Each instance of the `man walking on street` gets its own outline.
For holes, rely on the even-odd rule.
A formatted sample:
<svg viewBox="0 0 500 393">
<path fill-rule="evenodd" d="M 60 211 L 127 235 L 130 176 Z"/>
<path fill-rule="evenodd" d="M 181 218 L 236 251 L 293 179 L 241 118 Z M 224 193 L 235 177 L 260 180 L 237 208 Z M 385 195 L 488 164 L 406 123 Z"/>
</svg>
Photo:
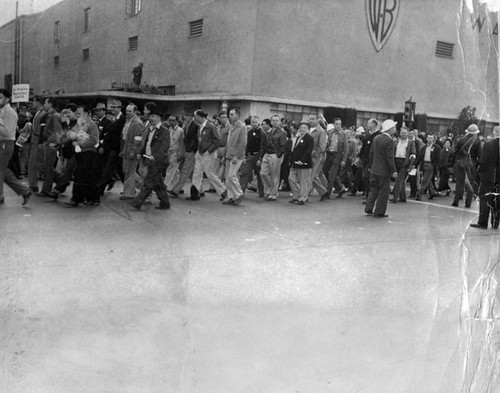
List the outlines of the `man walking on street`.
<svg viewBox="0 0 500 393">
<path fill-rule="evenodd" d="M 240 185 L 243 193 L 245 193 L 248 185 L 252 180 L 254 173 L 257 178 L 258 192 L 259 197 L 264 197 L 264 189 L 262 180 L 260 176 L 260 167 L 261 163 L 260 158 L 263 153 L 263 149 L 264 137 L 262 129 L 259 126 L 259 119 L 257 116 L 253 116 L 251 120 L 251 127 L 247 132 L 247 142 L 245 155 L 246 157 L 245 162 L 242 164 L 240 176 Z"/>
<path fill-rule="evenodd" d="M 236 108 L 232 108 L 229 113 L 229 118 L 231 126 L 228 133 L 225 158 L 226 159 L 225 168 L 225 175 L 228 200 L 223 202 L 225 204 L 236 205 L 240 203 L 243 198 L 243 192 L 240 185 L 238 177 L 238 172 L 244 158 L 247 141 L 247 132 L 245 124 L 240 119 L 240 111 Z"/>
<path fill-rule="evenodd" d="M 365 213 L 377 217 L 387 217 L 386 212 L 390 191 L 390 186 L 391 176 L 396 178 L 397 174 L 394 159 L 394 143 L 392 137 L 395 132 L 397 123 L 389 119 L 384 121 L 382 125 L 381 134 L 374 138 L 373 145 L 370 150 L 369 168 L 371 176 L 370 179 L 370 192 L 365 207 Z"/>
<path fill-rule="evenodd" d="M 420 202 L 422 193 L 428 188 L 429 194 L 428 199 L 433 199 L 437 194 L 434 185 L 433 179 L 436 169 L 439 164 L 439 159 L 441 150 L 439 146 L 434 143 L 434 135 L 430 133 L 427 137 L 427 145 L 422 147 L 415 162 L 415 166 L 417 169 L 421 162 L 423 165 L 423 179 L 415 199 Z"/>
<path fill-rule="evenodd" d="M 43 139 L 43 134 L 47 115 L 44 109 L 43 99 L 39 96 L 35 96 L 33 99 L 33 106 L 36 113 L 33 120 L 33 128 L 29 146 L 28 175 L 29 188 L 34 192 L 38 192 L 39 190 L 38 186 L 39 174 L 39 161 L 43 161 Z"/>
<path fill-rule="evenodd" d="M 5 89 L 0 89 L 0 205 L 5 203 L 4 194 L 4 183 L 6 184 L 19 195 L 23 197 L 22 206 L 27 204 L 32 192 L 29 188 L 25 186 L 19 181 L 8 167 L 8 164 L 14 151 L 15 136 L 18 118 L 16 111 L 10 105 L 11 93 Z"/>
</svg>

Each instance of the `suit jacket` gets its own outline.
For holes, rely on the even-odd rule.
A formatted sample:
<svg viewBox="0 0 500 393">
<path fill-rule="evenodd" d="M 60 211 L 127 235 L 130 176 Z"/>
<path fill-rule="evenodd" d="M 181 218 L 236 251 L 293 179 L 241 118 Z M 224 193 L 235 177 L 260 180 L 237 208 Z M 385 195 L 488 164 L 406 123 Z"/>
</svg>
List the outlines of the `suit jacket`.
<svg viewBox="0 0 500 393">
<path fill-rule="evenodd" d="M 315 145 L 314 137 L 309 134 L 305 134 L 300 140 L 297 139 L 293 150 L 291 154 L 291 167 L 299 169 L 305 169 L 312 168 L 312 156 Z M 297 164 L 296 161 L 301 161 L 304 165 Z"/>
<path fill-rule="evenodd" d="M 440 159 L 441 149 L 437 144 L 433 143 L 431 147 L 431 163 L 435 166 L 439 166 Z M 420 149 L 419 153 L 415 162 L 415 167 L 419 166 L 421 162 L 424 162 L 426 147 L 427 149 L 427 145 L 423 145 Z"/>
<path fill-rule="evenodd" d="M 366 163 L 368 164 L 370 151 L 373 143 L 373 139 L 382 133 L 378 130 L 371 134 L 367 133 L 362 140 L 362 146 L 360 150 L 359 155 L 360 159 Z"/>
<path fill-rule="evenodd" d="M 104 140 L 103 144 L 106 152 L 115 151 L 121 151 L 121 137 L 122 131 L 126 121 L 126 116 L 122 113 L 118 119 L 116 119 L 109 125 L 107 133 L 104 136 Z"/>
<path fill-rule="evenodd" d="M 168 151 L 170 146 L 170 133 L 168 129 L 160 123 L 159 127 L 156 130 L 151 143 L 151 154 L 154 158 L 154 161 L 144 158 L 143 161 L 144 165 L 148 166 L 156 166 L 157 168 L 162 170 L 167 168 L 169 161 L 168 155 Z M 145 154 L 147 142 L 151 131 L 151 127 L 149 127 L 144 131 L 140 154 Z"/>
<path fill-rule="evenodd" d="M 404 167 L 408 167 L 412 166 L 417 156 L 416 151 L 415 143 L 411 140 L 407 139 L 408 143 L 406 147 L 406 151 L 405 158 Z M 399 141 L 395 141 L 394 144 L 394 156 L 396 156 L 396 152 Z"/>
<path fill-rule="evenodd" d="M 184 144 L 185 152 L 191 152 L 195 153 L 198 149 L 198 133 L 199 127 L 197 123 L 193 120 L 188 124 L 188 125 L 185 130 L 184 140 Z"/>
<path fill-rule="evenodd" d="M 46 124 L 43 131 L 43 142 L 55 143 L 61 138 L 62 134 L 62 126 L 60 120 L 60 116 L 57 112 L 52 114 L 48 114 L 46 120 Z"/>
<path fill-rule="evenodd" d="M 239 119 L 230 129 L 228 135 L 226 146 L 226 152 L 225 157 L 229 159 L 236 157 L 239 159 L 244 159 L 245 155 L 245 151 L 247 142 L 247 132 L 245 124 Z"/>
<path fill-rule="evenodd" d="M 205 125 L 201 131 L 202 132 L 198 131 L 198 152 L 203 155 L 205 152 L 212 153 L 222 144 L 218 131 L 214 125 L 207 120 Z"/>
<path fill-rule="evenodd" d="M 42 109 L 36 114 L 33 120 L 33 124 L 31 138 L 31 143 L 37 144 L 43 142 L 43 134 L 46 123 L 47 115 L 47 113 Z"/>
<path fill-rule="evenodd" d="M 325 151 L 327 144 L 327 135 L 325 130 L 319 125 L 317 125 L 316 129 L 310 133 L 314 140 L 314 146 L 312 155 L 314 159 L 319 159 Z"/>
<path fill-rule="evenodd" d="M 457 160 L 464 159 L 470 156 L 472 162 L 476 163 L 479 161 L 480 149 L 480 142 L 476 135 L 468 134 L 461 138 L 460 138 L 456 144 L 454 151 L 456 161 Z M 468 151 L 470 146 L 470 152 Z"/>
<path fill-rule="evenodd" d="M 337 153 L 341 153 L 342 155 L 342 161 L 346 161 L 348 157 L 349 152 L 348 139 L 347 135 L 344 130 L 340 130 L 338 134 L 338 138 Z M 326 149 L 328 150 L 332 142 L 332 138 L 334 131 L 332 130 L 328 135 L 327 145 Z"/>
<path fill-rule="evenodd" d="M 486 142 L 484 145 L 479 162 L 479 171 L 482 183 L 483 182 L 487 181 L 494 182 L 496 178 L 498 182 L 500 178 L 500 154 L 499 152 L 500 148 L 499 141 L 498 137 L 494 139 Z"/>
<path fill-rule="evenodd" d="M 143 125 L 142 121 L 136 116 L 131 119 L 125 142 L 122 149 L 121 154 L 123 158 L 133 158 L 135 159 L 142 145 Z"/>
<path fill-rule="evenodd" d="M 385 133 L 382 133 L 373 139 L 373 143 L 370 149 L 369 158 L 369 165 L 371 174 L 378 175 L 376 176 L 390 177 L 396 170 L 394 159 L 394 143 L 391 136 Z"/>
</svg>

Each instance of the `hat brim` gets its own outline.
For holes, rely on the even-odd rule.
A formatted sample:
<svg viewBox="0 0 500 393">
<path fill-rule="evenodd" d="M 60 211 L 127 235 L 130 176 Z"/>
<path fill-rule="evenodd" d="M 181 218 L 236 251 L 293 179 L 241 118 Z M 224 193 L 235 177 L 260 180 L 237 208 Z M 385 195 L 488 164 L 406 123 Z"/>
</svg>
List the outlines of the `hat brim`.
<svg viewBox="0 0 500 393">
<path fill-rule="evenodd" d="M 480 133 L 480 132 L 479 130 L 473 131 L 466 130 L 467 135 L 468 134 L 475 135 Z"/>
</svg>

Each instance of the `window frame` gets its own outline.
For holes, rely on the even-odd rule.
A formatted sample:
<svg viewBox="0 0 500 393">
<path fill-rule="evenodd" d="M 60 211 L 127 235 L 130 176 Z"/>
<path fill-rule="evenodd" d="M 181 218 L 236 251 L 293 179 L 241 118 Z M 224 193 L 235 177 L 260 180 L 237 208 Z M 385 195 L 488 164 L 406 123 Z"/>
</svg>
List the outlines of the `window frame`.
<svg viewBox="0 0 500 393">
<path fill-rule="evenodd" d="M 60 42 L 60 22 L 59 20 L 55 22 L 54 23 L 54 41 L 55 43 Z"/>
<path fill-rule="evenodd" d="M 90 52 L 89 48 L 85 48 L 83 49 L 82 50 L 82 61 L 89 61 L 90 59 Z"/>
<path fill-rule="evenodd" d="M 188 22 L 189 30 L 188 38 L 194 38 L 201 37 L 203 34 L 203 30 L 204 20 L 205 19 L 201 18 Z"/>
<path fill-rule="evenodd" d="M 84 9 L 84 32 L 85 32 L 89 31 L 90 25 L 90 13 L 91 7 L 88 7 Z"/>
</svg>

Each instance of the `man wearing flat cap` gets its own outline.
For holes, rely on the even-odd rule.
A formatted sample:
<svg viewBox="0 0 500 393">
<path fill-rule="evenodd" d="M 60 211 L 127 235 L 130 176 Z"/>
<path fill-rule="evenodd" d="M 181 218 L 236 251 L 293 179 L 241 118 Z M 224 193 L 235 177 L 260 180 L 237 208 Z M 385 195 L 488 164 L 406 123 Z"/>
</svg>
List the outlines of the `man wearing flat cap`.
<svg viewBox="0 0 500 393">
<path fill-rule="evenodd" d="M 170 134 L 168 129 L 162 125 L 160 108 L 156 105 L 150 105 L 149 126 L 145 131 L 140 152 L 137 157 L 147 169 L 147 173 L 144 179 L 144 183 L 140 193 L 128 204 L 139 210 L 151 193 L 155 191 L 161 204 L 156 209 L 170 209 L 170 204 L 168 194 L 163 178 L 163 174 L 168 166 L 168 152 L 170 144 Z"/>
<path fill-rule="evenodd" d="M 117 171 L 123 183 L 124 179 L 124 175 L 122 169 L 122 161 L 119 155 L 121 146 L 121 139 L 122 133 L 126 120 L 125 115 L 121 112 L 122 105 L 120 101 L 112 98 L 108 103 L 108 107 L 116 119 L 109 125 L 108 130 L 104 136 L 103 140 L 104 154 L 106 158 L 105 164 L 100 179 L 97 184 L 101 196 L 102 196 L 107 185 L 110 190 L 114 183 L 113 177 Z"/>
<path fill-rule="evenodd" d="M 459 139 L 455 147 L 454 153 L 455 157 L 454 173 L 456 180 L 456 186 L 454 200 L 451 206 L 458 207 L 459 205 L 459 200 L 462 200 L 465 189 L 466 189 L 465 207 L 470 209 L 472 200 L 473 194 L 477 194 L 476 173 L 476 169 L 479 158 L 481 146 L 478 138 L 479 130 L 476 124 L 472 124 L 467 128 L 465 136 Z"/>
<path fill-rule="evenodd" d="M 369 153 L 370 189 L 365 207 L 365 213 L 377 217 L 387 217 L 386 212 L 390 191 L 390 186 L 391 176 L 397 179 L 397 175 L 394 157 L 394 143 L 392 138 L 395 132 L 397 123 L 389 119 L 382 123 L 381 134 L 375 137 L 373 141 L 373 145 Z"/>
</svg>

